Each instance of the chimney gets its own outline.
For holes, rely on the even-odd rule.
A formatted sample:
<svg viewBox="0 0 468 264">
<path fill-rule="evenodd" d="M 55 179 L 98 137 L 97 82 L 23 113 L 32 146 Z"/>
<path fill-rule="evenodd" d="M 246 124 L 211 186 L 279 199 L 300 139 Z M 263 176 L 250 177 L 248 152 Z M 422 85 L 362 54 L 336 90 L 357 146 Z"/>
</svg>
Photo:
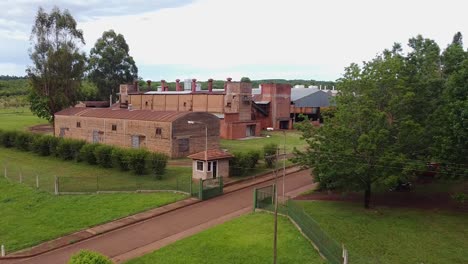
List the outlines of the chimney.
<svg viewBox="0 0 468 264">
<path fill-rule="evenodd" d="M 192 79 L 192 85 L 191 83 L 192 93 L 195 93 L 196 91 L 196 82 L 197 80 L 196 79 Z"/>
<path fill-rule="evenodd" d="M 165 80 L 161 80 L 161 83 L 162 91 L 166 91 L 166 87 Z"/>
<path fill-rule="evenodd" d="M 152 90 L 151 89 L 151 85 L 152 81 L 151 80 L 147 80 L 148 91 Z"/>
<path fill-rule="evenodd" d="M 208 91 L 211 95 L 212 92 L 213 84 L 213 79 L 209 78 L 211 79 L 208 79 Z"/>
<path fill-rule="evenodd" d="M 181 91 L 180 83 L 180 79 L 176 79 L 176 91 Z"/>
<path fill-rule="evenodd" d="M 227 80 L 228 81 L 224 83 L 224 90 L 226 93 L 227 87 L 227 82 L 230 82 L 233 80 L 231 79 L 233 78 L 229 77 L 228 76 Z"/>
<path fill-rule="evenodd" d="M 134 87 L 136 92 L 140 92 L 139 91 L 138 81 L 134 81 Z"/>
</svg>

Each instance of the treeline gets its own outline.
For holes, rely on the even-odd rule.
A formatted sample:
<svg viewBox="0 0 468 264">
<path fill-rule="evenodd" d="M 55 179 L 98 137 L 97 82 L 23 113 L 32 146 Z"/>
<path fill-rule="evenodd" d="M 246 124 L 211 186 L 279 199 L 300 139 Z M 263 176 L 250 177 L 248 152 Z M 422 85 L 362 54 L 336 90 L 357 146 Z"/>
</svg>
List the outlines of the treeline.
<svg viewBox="0 0 468 264">
<path fill-rule="evenodd" d="M 0 76 L 0 97 L 15 96 L 22 95 L 26 95 L 30 92 L 30 87 L 27 79 L 23 77 L 9 76 L 2 76 L 4 75 Z"/>
</svg>

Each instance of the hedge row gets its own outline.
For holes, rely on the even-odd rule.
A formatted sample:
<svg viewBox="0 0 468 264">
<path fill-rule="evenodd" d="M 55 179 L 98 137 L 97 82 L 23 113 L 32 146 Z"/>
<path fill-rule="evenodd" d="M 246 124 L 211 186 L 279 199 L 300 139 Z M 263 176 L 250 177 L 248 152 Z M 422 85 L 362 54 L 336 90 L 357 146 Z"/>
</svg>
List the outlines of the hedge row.
<svg viewBox="0 0 468 264">
<path fill-rule="evenodd" d="M 124 171 L 132 170 L 139 175 L 150 173 L 154 174 L 156 178 L 161 178 L 165 171 L 167 165 L 168 157 L 166 154 L 152 152 L 142 149 L 126 149 L 107 145 L 91 143 L 85 143 L 87 141 L 64 138 L 58 138 L 53 136 L 36 134 L 18 131 L 6 131 L 0 130 L 0 145 L 9 148 L 13 147 L 23 151 L 31 151 L 42 156 L 54 156 L 66 160 L 73 160 L 77 162 L 84 161 L 91 165 L 98 165 L 107 168 L 117 168 Z"/>
<path fill-rule="evenodd" d="M 260 151 L 252 150 L 251 151 L 245 152 L 237 152 L 233 153 L 233 157 L 230 161 L 230 175 L 233 176 L 243 176 L 250 169 L 254 169 L 257 164 L 259 160 L 261 155 Z"/>
</svg>

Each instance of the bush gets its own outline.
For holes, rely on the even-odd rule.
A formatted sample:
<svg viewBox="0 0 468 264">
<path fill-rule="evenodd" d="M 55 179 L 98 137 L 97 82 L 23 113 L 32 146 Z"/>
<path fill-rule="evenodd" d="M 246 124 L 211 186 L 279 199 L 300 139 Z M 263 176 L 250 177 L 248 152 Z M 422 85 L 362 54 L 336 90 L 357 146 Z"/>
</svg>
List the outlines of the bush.
<svg viewBox="0 0 468 264">
<path fill-rule="evenodd" d="M 2 134 L 2 142 L 1 142 L 3 146 L 7 148 L 14 147 L 15 140 L 16 134 L 18 132 L 14 131 L 4 131 Z"/>
<path fill-rule="evenodd" d="M 130 151 L 125 149 L 118 148 L 114 148 L 112 151 L 111 155 L 111 159 L 114 167 L 118 168 L 123 171 L 128 171 L 130 168 Z"/>
<path fill-rule="evenodd" d="M 110 259 L 103 255 L 99 253 L 87 250 L 81 250 L 80 252 L 73 255 L 72 256 L 69 261 L 68 264 L 111 264 L 113 263 Z"/>
<path fill-rule="evenodd" d="M 233 152 L 233 157 L 230 161 L 230 175 L 233 176 L 244 176 L 247 171 L 250 162 L 248 157 L 245 153 L 241 152 Z"/>
<path fill-rule="evenodd" d="M 31 144 L 33 140 L 33 136 L 31 133 L 23 132 L 18 132 L 16 135 L 14 142 L 14 146 L 19 150 L 25 151 L 29 151 L 31 148 Z"/>
<path fill-rule="evenodd" d="M 136 150 L 130 150 L 129 162 L 130 166 L 130 167 L 136 174 L 141 175 L 145 174 L 147 171 L 147 165 L 146 161 L 149 155 L 149 152 L 143 149 L 140 149 Z"/>
<path fill-rule="evenodd" d="M 96 155 L 95 157 L 95 152 L 94 152 L 97 147 L 101 145 L 95 143 L 93 144 L 85 144 L 80 150 L 80 160 L 86 161 L 88 164 L 93 165 L 97 164 Z"/>
<path fill-rule="evenodd" d="M 44 137 L 43 135 L 39 134 L 38 134 L 34 136 L 32 141 L 31 143 L 30 150 L 35 153 L 39 154 L 40 152 L 41 146 L 41 142 Z"/>
<path fill-rule="evenodd" d="M 59 156 L 58 155 L 57 149 L 59 144 L 63 139 L 55 137 L 56 136 L 47 136 L 47 144 L 49 147 L 49 155 L 55 156 Z"/>
<path fill-rule="evenodd" d="M 94 153 L 97 164 L 105 168 L 109 168 L 112 167 L 112 160 L 111 156 L 113 148 L 112 146 L 106 145 L 99 145 L 99 146 L 95 148 Z"/>
<path fill-rule="evenodd" d="M 59 141 L 59 142 L 56 149 L 56 154 L 60 157 L 65 160 L 75 160 L 79 161 L 79 155 L 81 147 L 87 142 L 80 140 L 67 139 L 63 139 Z"/>
<path fill-rule="evenodd" d="M 44 136 L 42 135 L 34 138 L 31 144 L 31 149 L 33 152 L 38 154 L 42 156 L 49 156 L 51 153 L 50 148 L 50 144 L 53 139 L 55 139 L 55 137 L 47 135 Z"/>
<path fill-rule="evenodd" d="M 149 155 L 150 167 L 156 179 L 161 179 L 167 165 L 168 160 L 168 156 L 162 153 L 161 153 L 154 152 Z"/>
<path fill-rule="evenodd" d="M 261 152 L 256 150 L 252 150 L 248 152 L 247 151 L 248 167 L 251 168 L 255 168 L 256 164 L 257 165 L 261 155 Z"/>
<path fill-rule="evenodd" d="M 273 168 L 276 161 L 276 157 L 278 146 L 276 143 L 270 143 L 265 145 L 264 146 L 263 148 L 264 152 L 264 157 L 267 168 Z"/>
</svg>

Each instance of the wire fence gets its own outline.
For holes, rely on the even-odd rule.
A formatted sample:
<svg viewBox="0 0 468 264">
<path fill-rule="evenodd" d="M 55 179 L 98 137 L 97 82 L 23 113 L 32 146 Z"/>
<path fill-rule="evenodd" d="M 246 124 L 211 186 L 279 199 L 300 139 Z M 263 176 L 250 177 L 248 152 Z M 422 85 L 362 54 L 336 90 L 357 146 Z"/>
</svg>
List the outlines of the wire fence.
<svg viewBox="0 0 468 264">
<path fill-rule="evenodd" d="M 58 176 L 41 174 L 31 168 L 12 165 L 5 161 L 0 163 L 1 174 L 7 181 L 23 184 L 40 191 L 44 191 L 55 194 L 77 194 L 94 193 L 117 192 L 135 192 L 168 191 L 176 191 L 190 194 L 193 189 L 192 195 L 198 189 L 198 181 L 192 181 L 191 174 L 182 173 L 175 175 L 163 175 L 157 178 L 151 175 L 133 175 L 129 172 L 128 176 L 99 174 L 86 176 Z"/>
<path fill-rule="evenodd" d="M 293 200 L 289 199 L 285 204 L 278 204 L 278 213 L 286 215 L 295 223 L 304 235 L 311 241 L 322 256 L 329 262 L 335 264 L 349 263 L 348 258 L 348 252 L 342 244 L 342 246 L 327 234 L 313 218 L 313 217 L 308 214 L 299 203 Z M 254 209 L 260 209 L 274 212 L 275 200 L 275 192 L 276 190 L 275 185 L 271 185 L 262 188 L 254 189 Z"/>
</svg>

